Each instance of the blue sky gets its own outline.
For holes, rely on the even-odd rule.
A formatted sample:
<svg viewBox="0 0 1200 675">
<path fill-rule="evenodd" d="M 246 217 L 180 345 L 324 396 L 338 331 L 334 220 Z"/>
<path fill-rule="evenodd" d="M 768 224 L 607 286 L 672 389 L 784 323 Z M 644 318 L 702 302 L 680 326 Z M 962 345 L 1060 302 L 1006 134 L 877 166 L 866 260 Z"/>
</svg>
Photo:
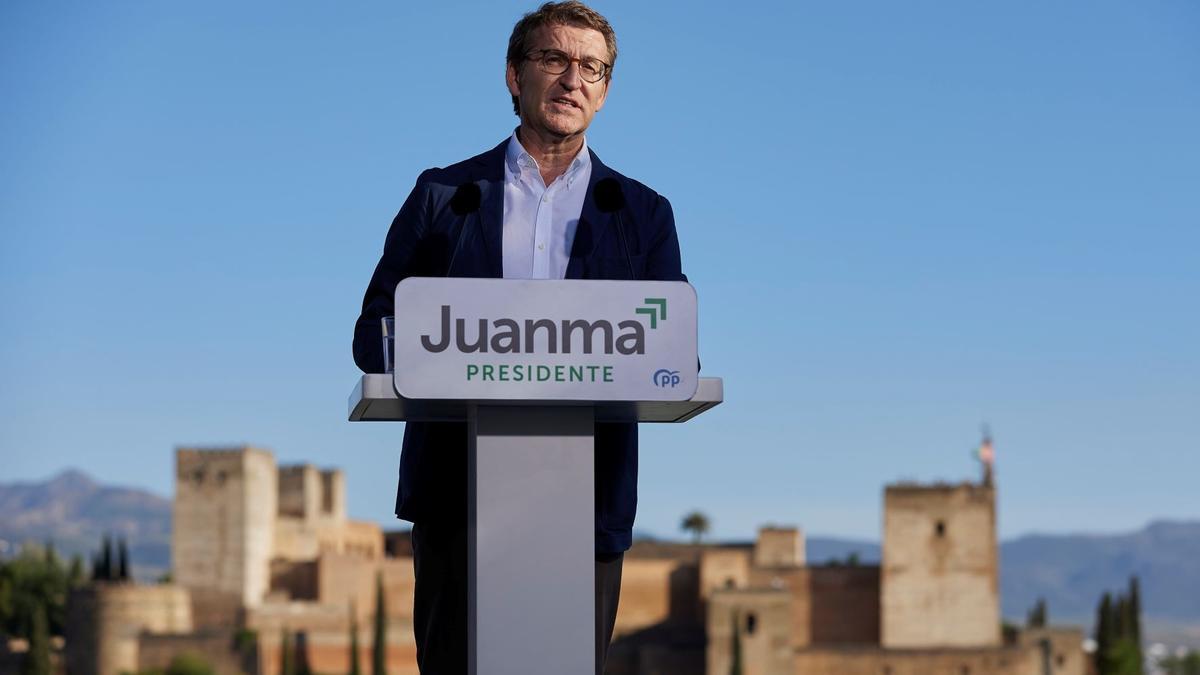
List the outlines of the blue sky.
<svg viewBox="0 0 1200 675">
<path fill-rule="evenodd" d="M 671 536 L 689 509 L 706 510 L 719 538 L 747 537 L 762 523 L 796 523 L 812 533 L 876 537 L 882 484 L 896 479 L 964 479 L 978 473 L 968 454 L 987 421 L 996 435 L 1001 533 L 1127 530 L 1156 517 L 1199 518 L 1200 318 L 1200 5 L 1178 2 L 728 4 L 596 2 L 618 31 L 620 54 L 608 102 L 589 132 L 589 143 L 608 164 L 664 193 L 674 205 L 687 270 L 701 300 L 701 350 L 706 373 L 725 377 L 727 403 L 687 425 L 644 428 L 638 530 Z M 41 3 L 29 1 L 0 6 L 0 480 L 34 480 L 76 466 L 104 480 L 170 493 L 175 445 L 255 443 L 291 460 L 346 468 L 351 514 L 390 523 L 401 427 L 346 423 L 346 398 L 358 374 L 349 355 L 352 326 L 389 222 L 421 169 L 462 159 L 498 144 L 516 124 L 503 83 L 503 56 L 510 27 L 532 3 Z"/>
</svg>

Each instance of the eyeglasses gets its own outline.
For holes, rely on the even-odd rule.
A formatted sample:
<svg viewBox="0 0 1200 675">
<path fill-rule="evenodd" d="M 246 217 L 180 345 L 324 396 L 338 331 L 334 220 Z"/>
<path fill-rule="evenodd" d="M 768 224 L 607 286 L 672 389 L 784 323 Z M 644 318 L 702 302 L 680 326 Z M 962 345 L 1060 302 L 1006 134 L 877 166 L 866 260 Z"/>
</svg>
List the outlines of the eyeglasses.
<svg viewBox="0 0 1200 675">
<path fill-rule="evenodd" d="M 574 58 L 561 51 L 552 49 L 531 50 L 526 55 L 526 59 L 537 62 L 544 73 L 555 75 L 561 75 L 569 69 L 571 62 L 579 63 L 579 72 L 582 79 L 590 83 L 595 83 L 604 78 L 611 69 L 611 65 L 592 57 Z"/>
</svg>

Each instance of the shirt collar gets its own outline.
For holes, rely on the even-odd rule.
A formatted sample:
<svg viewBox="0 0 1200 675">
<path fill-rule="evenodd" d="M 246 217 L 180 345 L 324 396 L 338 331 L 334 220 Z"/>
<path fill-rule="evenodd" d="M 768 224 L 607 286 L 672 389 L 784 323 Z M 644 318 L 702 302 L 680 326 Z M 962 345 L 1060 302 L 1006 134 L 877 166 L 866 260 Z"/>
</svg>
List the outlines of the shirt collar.
<svg viewBox="0 0 1200 675">
<path fill-rule="evenodd" d="M 538 171 L 538 165 L 536 161 L 523 147 L 514 130 L 506 149 L 506 162 L 510 171 L 514 176 L 519 177 L 523 169 Z M 585 137 L 579 151 L 562 177 L 570 187 L 581 173 L 584 168 L 590 167 L 591 162 L 590 155 Z"/>
</svg>

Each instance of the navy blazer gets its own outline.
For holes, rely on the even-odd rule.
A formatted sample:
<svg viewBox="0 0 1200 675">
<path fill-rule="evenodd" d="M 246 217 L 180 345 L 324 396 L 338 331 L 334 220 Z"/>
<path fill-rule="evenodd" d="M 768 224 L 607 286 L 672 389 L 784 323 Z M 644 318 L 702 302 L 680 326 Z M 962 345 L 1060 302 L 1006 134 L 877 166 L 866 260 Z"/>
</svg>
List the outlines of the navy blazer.
<svg viewBox="0 0 1200 675">
<path fill-rule="evenodd" d="M 364 296 L 362 310 L 355 327 L 353 347 L 355 362 L 364 372 L 383 372 L 381 317 L 393 315 L 394 290 L 399 281 L 410 276 L 502 278 L 502 249 L 505 140 L 491 150 L 453 166 L 424 170 L 390 227 L 381 257 Z M 687 281 L 681 270 L 680 251 L 670 202 L 647 187 L 608 168 L 591 150 L 591 176 L 566 271 L 567 279 L 630 279 L 630 262 L 636 279 Z M 465 423 L 411 423 L 406 424 L 401 458 L 396 506 L 397 517 L 417 523 L 427 521 L 466 523 L 467 435 Z M 630 548 L 637 498 L 637 424 L 597 424 L 595 435 L 595 528 L 597 553 L 617 553 Z M 626 202 L 621 212 L 629 256 L 622 245 L 615 214 L 602 212 L 594 202 L 594 185 L 607 177 L 619 181 Z M 449 204 L 458 187 L 471 181 L 480 187 L 481 201 L 478 213 L 456 214 Z"/>
</svg>

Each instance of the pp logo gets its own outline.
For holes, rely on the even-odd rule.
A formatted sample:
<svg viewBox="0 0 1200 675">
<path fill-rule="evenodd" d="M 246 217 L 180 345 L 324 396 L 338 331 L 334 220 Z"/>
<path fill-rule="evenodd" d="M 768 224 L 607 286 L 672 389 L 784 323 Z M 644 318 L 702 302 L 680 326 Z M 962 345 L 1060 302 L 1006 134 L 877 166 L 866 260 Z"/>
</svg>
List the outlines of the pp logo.
<svg viewBox="0 0 1200 675">
<path fill-rule="evenodd" d="M 680 384 L 681 378 L 678 371 L 673 371 L 666 369 L 658 369 L 652 377 L 653 383 L 662 388 L 670 387 L 673 388 Z"/>
</svg>

